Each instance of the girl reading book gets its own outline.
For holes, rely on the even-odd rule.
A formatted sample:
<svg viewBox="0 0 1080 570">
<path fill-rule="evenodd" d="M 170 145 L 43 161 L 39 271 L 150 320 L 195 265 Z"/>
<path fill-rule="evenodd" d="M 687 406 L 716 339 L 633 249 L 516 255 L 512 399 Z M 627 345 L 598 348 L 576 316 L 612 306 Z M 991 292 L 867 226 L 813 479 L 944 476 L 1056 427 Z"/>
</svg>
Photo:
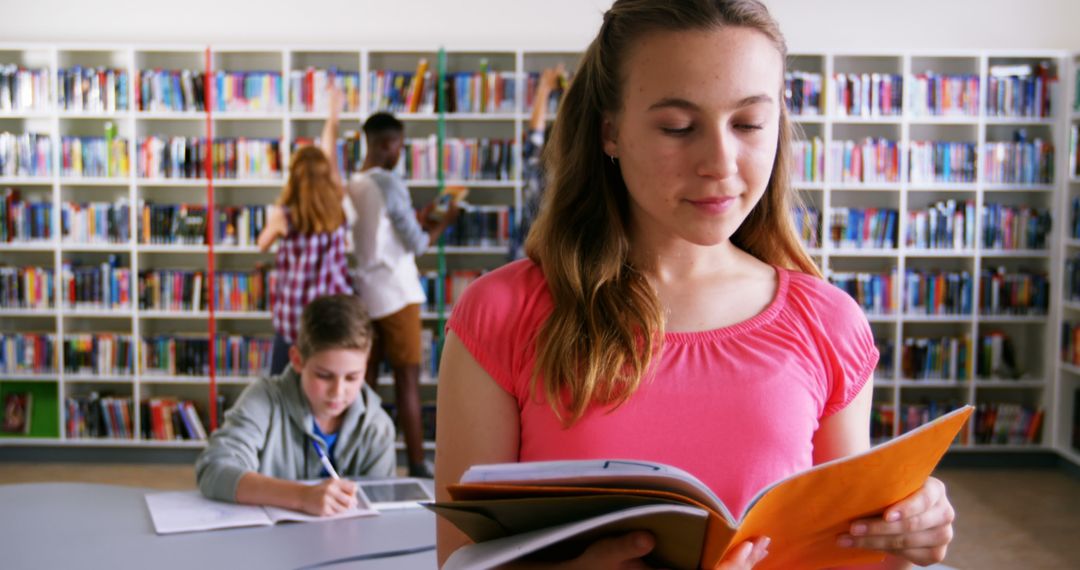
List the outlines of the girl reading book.
<svg viewBox="0 0 1080 570">
<path fill-rule="evenodd" d="M 774 19 L 757 0 L 617 0 L 605 15 L 598 35 L 588 48 L 564 97 L 546 151 L 548 186 L 537 220 L 526 242 L 526 256 L 478 279 L 454 306 L 440 369 L 436 486 L 439 501 L 470 465 L 542 460 L 608 458 L 649 460 L 678 467 L 701 479 L 739 518 L 758 489 L 817 464 L 868 449 L 873 370 L 879 357 L 868 322 L 854 300 L 825 281 L 799 241 L 790 215 L 795 197 L 789 179 L 792 131 L 784 101 L 785 42 Z M 940 481 L 930 478 L 914 495 L 887 508 L 882 516 L 852 521 L 849 532 L 836 537 L 838 545 L 886 552 L 883 568 L 940 562 L 951 539 L 954 513 Z M 595 542 L 563 567 L 640 568 L 654 541 L 648 534 L 632 533 Z M 721 567 L 749 568 L 767 558 L 767 535 L 733 548 Z M 441 519 L 437 530 L 440 563 L 469 539 Z"/>
</svg>

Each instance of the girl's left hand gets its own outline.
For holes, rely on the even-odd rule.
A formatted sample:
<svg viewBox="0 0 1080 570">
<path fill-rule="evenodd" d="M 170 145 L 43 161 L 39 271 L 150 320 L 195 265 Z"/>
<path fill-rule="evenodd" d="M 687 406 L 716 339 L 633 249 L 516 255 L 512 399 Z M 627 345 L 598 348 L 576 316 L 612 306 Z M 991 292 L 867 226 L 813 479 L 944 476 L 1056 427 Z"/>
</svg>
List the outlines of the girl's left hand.
<svg viewBox="0 0 1080 570">
<path fill-rule="evenodd" d="M 919 491 L 887 509 L 883 517 L 858 520 L 852 523 L 848 534 L 838 536 L 838 545 L 843 546 L 883 551 L 921 566 L 942 562 L 954 534 L 952 524 L 955 519 L 955 512 L 946 495 L 945 484 L 931 476 Z"/>
</svg>

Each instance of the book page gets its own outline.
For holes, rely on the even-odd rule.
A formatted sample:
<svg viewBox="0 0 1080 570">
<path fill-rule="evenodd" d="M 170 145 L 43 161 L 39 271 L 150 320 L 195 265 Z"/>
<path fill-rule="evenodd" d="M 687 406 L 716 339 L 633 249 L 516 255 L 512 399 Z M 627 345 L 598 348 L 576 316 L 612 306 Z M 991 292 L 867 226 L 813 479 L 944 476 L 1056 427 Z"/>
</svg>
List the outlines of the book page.
<svg viewBox="0 0 1080 570">
<path fill-rule="evenodd" d="M 167 534 L 249 526 L 269 526 L 273 523 L 262 507 L 215 501 L 205 498 L 199 491 L 184 491 L 147 494 L 145 499 L 157 534 Z"/>
<path fill-rule="evenodd" d="M 443 566 L 443 570 L 479 570 L 495 567 L 556 545 L 569 548 L 563 557 L 575 555 L 575 550 L 583 548 L 601 537 L 644 529 L 650 530 L 656 537 L 656 547 L 645 560 L 654 567 L 681 568 L 698 568 L 708 514 L 704 510 L 684 505 L 663 504 L 630 508 L 579 521 L 465 546 L 454 552 Z M 575 544 L 567 544 L 571 538 Z"/>
<path fill-rule="evenodd" d="M 847 531 L 851 522 L 861 518 L 879 516 L 883 510 L 916 492 L 926 481 L 972 412 L 971 406 L 965 406 L 890 441 L 864 452 L 825 463 L 786 479 L 773 486 L 748 508 L 731 545 L 759 536 L 770 536 L 770 556 L 761 563 L 760 568 L 825 567 L 874 562 L 883 559 L 880 552 L 838 547 L 835 538 Z M 712 559 L 711 553 L 707 552 L 705 558 Z M 715 553 L 717 561 L 723 553 Z"/>
<path fill-rule="evenodd" d="M 609 487 L 660 490 L 676 493 L 693 499 L 714 509 L 734 526 L 734 521 L 728 509 L 706 485 L 689 473 L 673 466 L 638 460 L 570 460 L 562 461 L 528 462 L 472 466 L 461 478 L 461 483 L 510 483 L 552 486 L 597 487 Z"/>
</svg>

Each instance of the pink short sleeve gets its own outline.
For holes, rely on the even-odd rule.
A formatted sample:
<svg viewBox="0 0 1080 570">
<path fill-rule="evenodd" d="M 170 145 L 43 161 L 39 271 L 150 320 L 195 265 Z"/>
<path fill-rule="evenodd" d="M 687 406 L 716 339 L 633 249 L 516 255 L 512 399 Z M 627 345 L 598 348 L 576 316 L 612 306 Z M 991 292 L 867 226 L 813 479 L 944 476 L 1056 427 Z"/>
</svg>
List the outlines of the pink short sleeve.
<svg viewBox="0 0 1080 570">
<path fill-rule="evenodd" d="M 477 279 L 455 303 L 446 328 L 455 333 L 479 365 L 506 391 L 523 401 L 527 391 L 529 371 L 535 350 L 535 331 L 539 329 L 539 323 L 550 313 L 551 303 L 542 273 L 536 265 L 528 260 L 520 260 L 503 266 Z"/>
<path fill-rule="evenodd" d="M 879 356 L 869 323 L 860 307 L 851 297 L 838 288 L 823 282 L 826 291 L 822 291 L 819 314 L 829 350 L 826 355 L 831 379 L 831 389 L 821 417 L 827 417 L 845 408 L 861 390 L 876 368 Z"/>
</svg>

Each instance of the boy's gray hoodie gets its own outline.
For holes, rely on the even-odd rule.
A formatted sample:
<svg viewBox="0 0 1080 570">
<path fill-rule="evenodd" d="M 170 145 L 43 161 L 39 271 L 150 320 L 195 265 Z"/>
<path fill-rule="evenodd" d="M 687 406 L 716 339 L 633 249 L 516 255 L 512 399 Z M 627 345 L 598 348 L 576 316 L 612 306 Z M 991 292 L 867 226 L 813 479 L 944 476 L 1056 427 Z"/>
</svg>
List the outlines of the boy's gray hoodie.
<svg viewBox="0 0 1080 570">
<path fill-rule="evenodd" d="M 312 443 L 324 444 L 313 432 L 313 418 L 308 401 L 301 388 L 299 374 L 289 365 L 284 373 L 276 377 L 259 379 L 244 390 L 235 404 L 225 415 L 225 422 L 211 437 L 207 447 L 197 459 L 195 468 L 199 488 L 207 498 L 235 502 L 237 484 L 243 474 L 250 471 L 281 479 L 308 480 L 319 478 L 322 466 Z M 394 477 L 396 472 L 395 432 L 392 420 L 382 408 L 379 396 L 365 382 L 355 402 L 345 412 L 333 453 L 334 466 L 342 477 L 355 476 Z"/>
</svg>

